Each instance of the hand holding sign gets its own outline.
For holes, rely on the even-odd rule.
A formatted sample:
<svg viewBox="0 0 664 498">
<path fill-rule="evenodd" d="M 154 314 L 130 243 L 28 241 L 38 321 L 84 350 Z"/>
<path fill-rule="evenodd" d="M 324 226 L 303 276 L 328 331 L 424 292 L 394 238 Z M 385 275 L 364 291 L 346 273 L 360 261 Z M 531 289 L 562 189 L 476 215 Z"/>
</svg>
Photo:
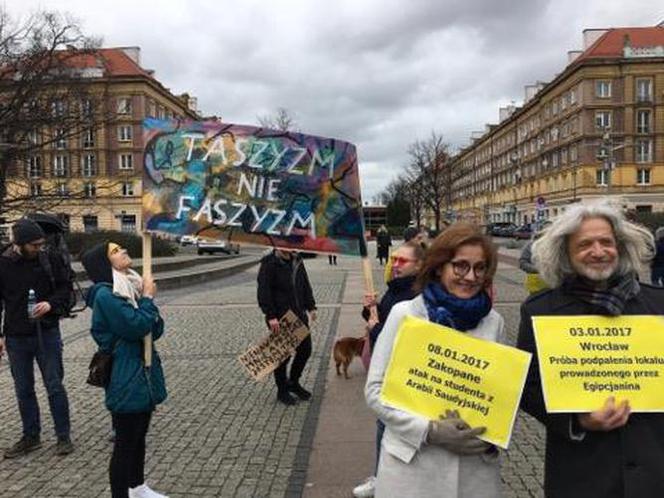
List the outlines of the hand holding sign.
<svg viewBox="0 0 664 498">
<path fill-rule="evenodd" d="M 579 414 L 578 419 L 579 423 L 583 429 L 590 431 L 610 431 L 623 426 L 627 423 L 631 410 L 628 400 L 626 400 L 616 406 L 615 399 L 612 395 L 606 401 L 602 409 L 586 414 Z"/>
<path fill-rule="evenodd" d="M 480 427 L 472 428 L 464 421 L 460 417 L 458 411 L 454 410 L 447 410 L 445 416 L 440 416 L 441 420 L 430 422 L 427 440 L 430 444 L 435 444 L 443 447 L 454 453 L 462 455 L 475 455 L 483 453 L 492 446 L 476 437 L 486 432 L 486 427 Z"/>
</svg>

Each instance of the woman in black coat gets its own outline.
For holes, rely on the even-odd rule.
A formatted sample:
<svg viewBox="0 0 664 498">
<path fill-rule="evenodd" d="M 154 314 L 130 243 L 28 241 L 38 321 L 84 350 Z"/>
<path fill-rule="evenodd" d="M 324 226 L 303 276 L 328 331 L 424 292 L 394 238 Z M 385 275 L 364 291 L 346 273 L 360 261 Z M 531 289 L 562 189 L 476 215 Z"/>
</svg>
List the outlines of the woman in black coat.
<svg viewBox="0 0 664 498">
<path fill-rule="evenodd" d="M 258 275 L 257 297 L 259 306 L 264 314 L 266 322 L 272 333 L 277 333 L 279 329 L 279 319 L 289 310 L 293 311 L 308 327 L 310 316 L 312 321 L 316 318 L 316 306 L 308 276 L 301 257 L 297 253 L 276 249 L 262 259 Z M 288 406 L 297 403 L 290 393 L 294 394 L 302 400 L 309 400 L 312 394 L 302 387 L 299 380 L 312 350 L 311 338 L 309 334 L 296 349 L 296 353 L 290 371 L 290 375 L 287 375 L 287 368 L 290 358 L 286 359 L 274 372 L 274 376 L 278 391 L 277 399 Z"/>
<path fill-rule="evenodd" d="M 377 233 L 377 258 L 379 259 L 380 265 L 383 265 L 387 260 L 389 256 L 389 248 L 392 244 L 390 235 L 386 229 L 385 226 L 381 226 Z"/>
</svg>

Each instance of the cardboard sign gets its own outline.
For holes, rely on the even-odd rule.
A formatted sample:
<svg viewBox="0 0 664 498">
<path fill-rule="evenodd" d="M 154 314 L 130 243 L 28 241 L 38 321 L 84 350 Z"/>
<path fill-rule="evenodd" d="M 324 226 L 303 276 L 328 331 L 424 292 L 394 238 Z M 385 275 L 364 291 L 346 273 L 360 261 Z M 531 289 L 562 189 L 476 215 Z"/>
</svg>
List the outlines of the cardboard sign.
<svg viewBox="0 0 664 498">
<path fill-rule="evenodd" d="M 600 409 L 609 396 L 614 396 L 618 402 L 627 399 L 633 412 L 664 412 L 664 316 L 640 315 L 613 317 L 585 315 L 581 316 L 544 316 L 532 317 L 545 404 L 548 412 L 588 412 Z"/>
<path fill-rule="evenodd" d="M 399 328 L 381 392 L 381 401 L 385 404 L 435 421 L 448 410 L 458 410 L 462 419 L 472 427 L 484 426 L 487 430 L 480 438 L 505 449 L 508 445 L 531 358 L 528 353 L 497 343 L 476 338 L 422 319 L 409 316 L 404 319 Z"/>
<path fill-rule="evenodd" d="M 338 140 L 297 133 L 208 121 L 186 121 L 146 119 L 144 123 L 143 216 L 145 229 L 150 232 L 170 236 L 196 235 L 215 239 L 228 238 L 237 242 L 308 251 L 357 255 L 365 252 L 362 207 L 356 149 L 354 145 Z"/>
<path fill-rule="evenodd" d="M 270 334 L 262 339 L 256 344 L 251 346 L 237 358 L 254 380 L 261 381 L 279 366 L 282 362 L 295 353 L 295 349 L 309 334 L 309 329 L 290 309 L 280 320 L 280 327 L 279 332 Z"/>
</svg>

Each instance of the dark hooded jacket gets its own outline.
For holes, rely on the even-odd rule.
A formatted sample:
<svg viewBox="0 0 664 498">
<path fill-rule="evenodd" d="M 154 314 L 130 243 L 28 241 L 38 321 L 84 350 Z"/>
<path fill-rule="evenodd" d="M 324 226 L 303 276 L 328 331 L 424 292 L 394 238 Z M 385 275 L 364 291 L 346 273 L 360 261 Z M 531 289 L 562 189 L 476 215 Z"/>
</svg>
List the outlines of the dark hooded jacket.
<svg viewBox="0 0 664 498">
<path fill-rule="evenodd" d="M 377 307 L 379 321 L 372 329 L 369 334 L 371 349 L 372 350 L 393 306 L 399 302 L 413 299 L 418 293 L 413 288 L 416 279 L 415 275 L 403 277 L 394 278 L 387 282 L 388 288 Z M 370 314 L 369 308 L 364 307 L 362 313 L 364 320 L 369 320 Z"/>
<path fill-rule="evenodd" d="M 273 252 L 262 258 L 257 280 L 258 281 L 257 294 L 258 304 L 265 316 L 266 321 L 274 318 L 279 319 L 290 309 L 308 326 L 307 311 L 312 311 L 316 309 L 313 293 L 305 267 L 301 257 L 294 252 L 290 260 L 284 260 Z"/>
<path fill-rule="evenodd" d="M 0 316 L 4 313 L 4 322 L 2 331 L 0 335 L 15 336 L 29 336 L 37 333 L 36 322 L 29 320 L 27 311 L 28 299 L 28 293 L 31 288 L 35 291 L 37 302 L 46 301 L 51 305 L 51 311 L 39 320 L 42 330 L 52 329 L 58 326 L 59 317 L 63 314 L 69 300 L 69 284 L 66 271 L 60 259 L 46 254 L 41 255 L 49 258 L 53 280 L 38 258 L 28 259 L 17 253 L 13 245 L 5 248 L 0 257 Z"/>
</svg>

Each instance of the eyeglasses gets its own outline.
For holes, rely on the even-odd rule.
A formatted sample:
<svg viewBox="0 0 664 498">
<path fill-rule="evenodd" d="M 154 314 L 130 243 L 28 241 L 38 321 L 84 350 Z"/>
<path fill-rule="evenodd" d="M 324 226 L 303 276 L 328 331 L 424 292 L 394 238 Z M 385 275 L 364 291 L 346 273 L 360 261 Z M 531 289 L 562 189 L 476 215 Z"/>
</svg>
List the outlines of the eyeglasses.
<svg viewBox="0 0 664 498">
<path fill-rule="evenodd" d="M 410 262 L 414 262 L 417 260 L 408 258 L 395 256 L 391 256 L 390 258 L 393 264 L 393 266 L 395 265 L 397 266 L 404 265 Z"/>
<path fill-rule="evenodd" d="M 470 272 L 471 267 L 477 279 L 482 279 L 486 276 L 487 268 L 486 263 L 481 262 L 471 266 L 470 262 L 463 260 L 457 261 L 450 261 L 451 266 L 453 271 L 456 276 L 462 278 L 466 276 Z"/>
</svg>

